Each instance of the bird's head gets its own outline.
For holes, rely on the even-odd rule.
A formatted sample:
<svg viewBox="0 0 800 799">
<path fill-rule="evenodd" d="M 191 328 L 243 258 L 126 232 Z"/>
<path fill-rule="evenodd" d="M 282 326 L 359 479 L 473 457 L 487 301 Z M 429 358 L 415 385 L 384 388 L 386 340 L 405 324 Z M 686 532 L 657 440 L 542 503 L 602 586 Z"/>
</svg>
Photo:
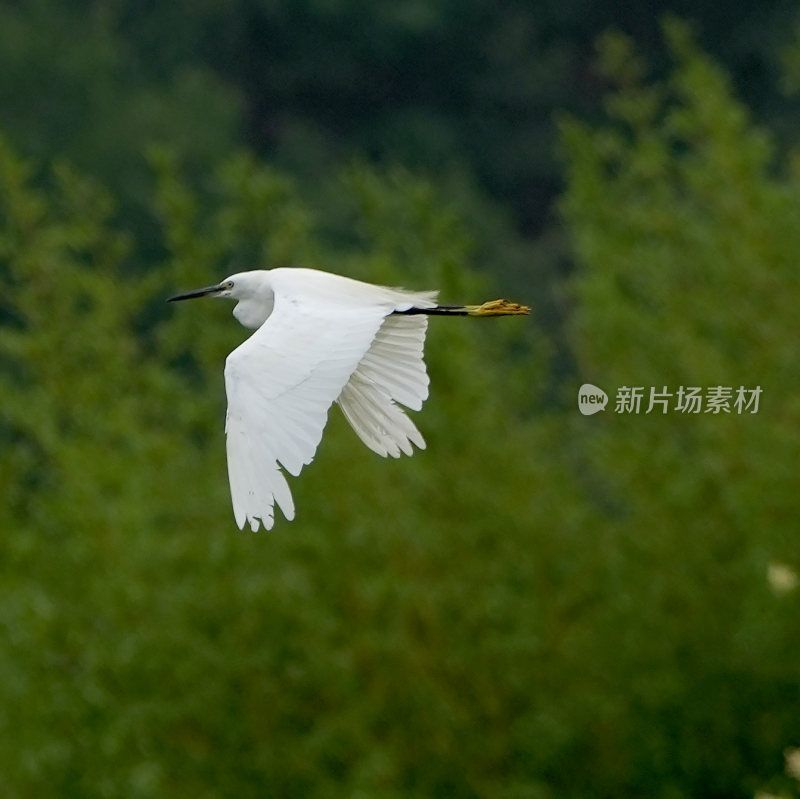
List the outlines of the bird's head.
<svg viewBox="0 0 800 799">
<path fill-rule="evenodd" d="M 176 295 L 168 299 L 169 302 L 185 300 L 207 296 L 229 298 L 238 301 L 233 313 L 239 322 L 246 327 L 257 328 L 264 322 L 271 312 L 274 304 L 274 297 L 267 278 L 268 270 L 256 270 L 231 275 L 218 284 Z"/>
</svg>

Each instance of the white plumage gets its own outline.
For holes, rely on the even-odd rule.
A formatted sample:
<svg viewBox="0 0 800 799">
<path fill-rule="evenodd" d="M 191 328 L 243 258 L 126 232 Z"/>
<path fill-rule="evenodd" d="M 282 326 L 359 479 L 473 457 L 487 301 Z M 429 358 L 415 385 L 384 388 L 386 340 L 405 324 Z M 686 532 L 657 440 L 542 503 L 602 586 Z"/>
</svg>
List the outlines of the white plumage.
<svg viewBox="0 0 800 799">
<path fill-rule="evenodd" d="M 396 311 L 435 307 L 436 292 L 410 292 L 373 285 L 314 270 L 281 268 L 236 274 L 219 284 L 179 298 L 209 294 L 240 300 L 234 311 L 238 320 L 257 331 L 228 356 L 224 370 L 228 404 L 226 427 L 228 471 L 234 514 L 240 529 L 248 522 L 255 532 L 261 523 L 267 530 L 273 526 L 275 503 L 290 521 L 296 511 L 283 470 L 296 477 L 314 458 L 332 404 L 336 401 L 358 436 L 370 449 L 383 456 L 412 455 L 412 443 L 424 449 L 425 440 L 397 402 L 418 411 L 427 397 L 429 381 L 422 355 L 427 322 L 425 315 L 391 316 Z"/>
<path fill-rule="evenodd" d="M 423 357 L 428 314 L 489 316 L 526 313 L 527 308 L 500 300 L 478 306 L 437 306 L 437 292 L 415 292 L 378 286 L 315 270 L 296 268 L 282 268 L 238 273 L 219 284 L 169 298 L 179 300 L 209 295 L 238 300 L 233 316 L 255 332 L 226 358 L 225 380 L 228 403 L 226 422 L 227 461 L 234 516 L 241 529 L 248 521 L 253 531 L 273 526 L 275 504 L 290 521 L 296 512 L 284 470 L 295 477 L 314 459 L 332 403 L 337 402 L 349 423 L 365 445 L 381 456 L 412 455 L 414 446 L 425 448 L 425 440 L 400 405 L 419 411 L 428 395 L 429 380 Z"/>
</svg>

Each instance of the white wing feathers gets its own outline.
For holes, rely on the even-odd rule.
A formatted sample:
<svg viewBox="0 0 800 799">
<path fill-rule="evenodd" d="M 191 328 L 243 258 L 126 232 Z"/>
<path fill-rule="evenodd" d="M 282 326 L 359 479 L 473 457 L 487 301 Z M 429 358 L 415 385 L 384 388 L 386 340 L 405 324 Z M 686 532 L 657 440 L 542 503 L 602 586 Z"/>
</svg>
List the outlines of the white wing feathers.
<svg viewBox="0 0 800 799">
<path fill-rule="evenodd" d="M 357 373 L 381 387 L 394 400 L 413 410 L 419 411 L 428 396 L 429 380 L 423 358 L 423 352 L 428 319 L 422 315 L 412 316 L 388 316 L 378 331 L 370 348 L 359 364 Z"/>
<path fill-rule="evenodd" d="M 377 333 L 372 344 L 341 393 L 337 401 L 346 418 L 365 445 L 381 456 L 399 457 L 401 453 L 412 455 L 412 443 L 424 450 L 425 442 L 417 428 L 396 402 L 401 403 L 413 410 L 420 410 L 428 394 L 429 380 L 423 359 L 423 349 L 428 317 L 420 316 L 388 316 Z"/>
<path fill-rule="evenodd" d="M 225 372 L 228 407 L 226 422 L 228 469 L 235 518 L 241 529 L 247 520 L 256 531 L 260 522 L 267 530 L 273 526 L 275 501 L 288 519 L 294 518 L 294 505 L 288 485 L 279 464 L 294 476 L 314 458 L 327 418 L 328 410 L 368 349 L 386 313 L 380 306 L 341 308 L 314 302 L 299 303 L 276 295 L 275 309 L 265 323 L 227 358 Z"/>
<path fill-rule="evenodd" d="M 276 292 L 274 309 L 264 324 L 226 359 L 225 376 L 228 405 L 226 421 L 228 471 L 235 518 L 240 529 L 248 522 L 255 532 L 261 523 L 267 530 L 273 526 L 275 503 L 290 521 L 294 516 L 294 502 L 281 466 L 294 477 L 312 460 L 320 442 L 330 406 L 336 399 L 355 432 L 369 448 L 383 456 L 412 455 L 412 443 L 422 449 L 426 445 L 419 431 L 396 402 L 418 411 L 427 397 L 429 381 L 422 356 L 428 318 L 422 316 L 391 316 L 393 310 L 411 307 L 407 295 L 397 296 L 391 305 L 383 295 L 376 302 L 347 305 L 322 296 L 298 299 Z M 426 303 L 434 295 L 423 295 Z"/>
</svg>

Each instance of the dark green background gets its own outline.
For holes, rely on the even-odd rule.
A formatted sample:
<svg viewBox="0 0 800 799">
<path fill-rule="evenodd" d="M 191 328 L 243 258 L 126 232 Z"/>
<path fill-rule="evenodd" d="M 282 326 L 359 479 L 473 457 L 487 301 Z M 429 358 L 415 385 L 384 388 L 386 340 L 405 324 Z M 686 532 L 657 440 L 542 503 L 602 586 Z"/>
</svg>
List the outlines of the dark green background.
<svg viewBox="0 0 800 799">
<path fill-rule="evenodd" d="M 496 797 L 503 799 L 798 796 L 798 784 L 784 768 L 784 752 L 800 743 L 800 630 L 798 626 L 800 381 L 797 365 L 800 221 L 800 47 L 794 3 L 524 3 L 323 0 L 124 4 L 27 0 L 0 4 L 0 600 L 0 794 L 12 797 Z M 236 530 L 230 509 L 224 460 L 222 363 L 245 335 L 222 302 L 167 307 L 164 297 L 246 268 L 307 265 L 390 285 L 440 289 L 443 302 L 476 302 L 504 295 L 533 305 L 530 319 L 432 321 L 427 349 L 432 396 L 416 420 L 429 446 L 411 459 L 383 462 L 364 448 L 335 410 L 316 460 L 293 485 L 299 518 L 258 536 Z M 614 413 L 616 391 L 621 386 L 762 388 L 758 414 Z M 611 395 L 605 413 L 578 414 L 577 388 L 593 382 Z"/>
</svg>

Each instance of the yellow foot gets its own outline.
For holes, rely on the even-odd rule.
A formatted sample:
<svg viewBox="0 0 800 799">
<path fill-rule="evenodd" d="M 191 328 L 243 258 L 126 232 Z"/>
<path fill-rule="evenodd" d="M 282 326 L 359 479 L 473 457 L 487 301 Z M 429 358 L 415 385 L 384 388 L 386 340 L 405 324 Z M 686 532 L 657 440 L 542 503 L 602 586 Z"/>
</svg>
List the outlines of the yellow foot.
<svg viewBox="0 0 800 799">
<path fill-rule="evenodd" d="M 478 306 L 465 306 L 468 314 L 474 316 L 524 315 L 529 313 L 529 307 L 502 299 L 490 301 Z"/>
</svg>

